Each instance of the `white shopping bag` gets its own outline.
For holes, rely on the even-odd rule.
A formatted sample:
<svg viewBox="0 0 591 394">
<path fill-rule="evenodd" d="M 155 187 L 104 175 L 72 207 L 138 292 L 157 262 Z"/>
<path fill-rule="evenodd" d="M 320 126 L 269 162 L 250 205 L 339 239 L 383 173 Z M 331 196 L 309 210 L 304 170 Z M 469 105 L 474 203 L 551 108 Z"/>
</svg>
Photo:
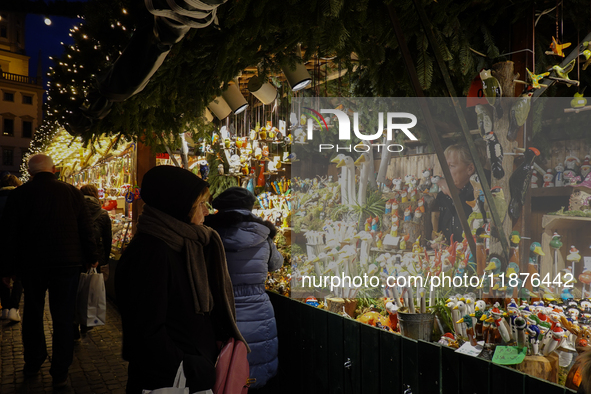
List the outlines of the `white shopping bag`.
<svg viewBox="0 0 591 394">
<path fill-rule="evenodd" d="M 106 292 L 103 278 L 103 274 L 98 274 L 95 268 L 91 268 L 87 273 L 81 273 L 78 289 L 77 298 L 77 322 L 84 326 L 91 327 L 104 325 L 106 321 Z"/>
<path fill-rule="evenodd" d="M 143 390 L 141 394 L 190 394 L 189 388 L 186 385 L 186 378 L 184 374 L 183 364 L 182 360 L 178 369 L 173 386 L 174 387 L 163 388 L 152 390 Z M 203 391 L 196 392 L 192 394 L 213 394 L 212 390 L 205 390 Z"/>
</svg>

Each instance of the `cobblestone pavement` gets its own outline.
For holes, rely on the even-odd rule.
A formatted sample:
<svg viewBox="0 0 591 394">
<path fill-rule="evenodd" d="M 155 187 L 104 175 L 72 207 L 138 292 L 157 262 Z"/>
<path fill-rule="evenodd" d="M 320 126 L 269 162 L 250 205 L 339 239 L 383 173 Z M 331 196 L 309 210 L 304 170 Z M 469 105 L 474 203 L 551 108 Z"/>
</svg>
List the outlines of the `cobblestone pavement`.
<svg viewBox="0 0 591 394">
<path fill-rule="evenodd" d="M 4 394 L 23 393 L 52 393 L 50 392 L 88 394 L 92 393 L 103 394 L 107 393 L 124 394 L 127 377 L 127 363 L 121 357 L 121 319 L 114 305 L 108 300 L 107 311 L 107 324 L 93 329 L 84 334 L 81 341 L 75 346 L 74 359 L 69 371 L 68 387 L 54 390 L 49 372 L 50 364 L 49 359 L 44 363 L 39 374 L 32 378 L 25 378 L 22 371 L 24 365 L 21 332 L 21 323 L 1 321 L 2 325 L 0 333 L 0 393 Z M 49 305 L 46 297 L 45 318 L 45 329 L 48 352 L 51 358 L 51 346 L 52 324 L 49 309 Z M 23 314 L 21 301 L 21 316 Z"/>
</svg>

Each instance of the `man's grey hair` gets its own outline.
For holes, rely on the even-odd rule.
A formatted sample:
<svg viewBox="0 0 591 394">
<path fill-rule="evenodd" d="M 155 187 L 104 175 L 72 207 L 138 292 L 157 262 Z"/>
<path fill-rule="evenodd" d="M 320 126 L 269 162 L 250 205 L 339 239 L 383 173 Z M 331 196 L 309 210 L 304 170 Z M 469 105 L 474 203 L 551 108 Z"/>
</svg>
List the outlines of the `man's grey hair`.
<svg viewBox="0 0 591 394">
<path fill-rule="evenodd" d="M 28 163 L 28 168 L 30 175 L 34 175 L 40 172 L 53 172 L 54 164 L 52 158 L 44 154 L 35 154 L 29 158 Z"/>
</svg>

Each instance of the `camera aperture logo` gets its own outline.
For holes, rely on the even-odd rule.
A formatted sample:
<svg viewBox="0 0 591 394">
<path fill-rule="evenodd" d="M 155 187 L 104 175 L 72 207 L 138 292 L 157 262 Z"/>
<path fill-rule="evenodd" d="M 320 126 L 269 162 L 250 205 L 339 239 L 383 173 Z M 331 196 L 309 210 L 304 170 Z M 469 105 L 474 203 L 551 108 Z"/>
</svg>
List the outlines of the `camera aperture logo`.
<svg viewBox="0 0 591 394">
<path fill-rule="evenodd" d="M 407 138 L 413 141 L 418 140 L 414 134 L 409 130 L 417 124 L 417 120 L 416 116 L 410 113 L 402 112 L 380 112 L 377 114 L 378 118 L 378 130 L 373 134 L 365 134 L 361 133 L 359 125 L 359 112 L 353 112 L 353 121 L 352 123 L 348 114 L 338 109 L 320 109 L 320 112 L 308 107 L 303 107 L 310 112 L 307 122 L 307 138 L 309 141 L 313 140 L 314 130 L 314 120 L 318 125 L 320 129 L 328 131 L 328 123 L 322 114 L 328 114 L 336 116 L 338 122 L 339 132 L 338 137 L 340 141 L 351 141 L 351 122 L 353 125 L 353 132 L 355 136 L 363 141 L 369 141 L 378 140 L 384 135 L 384 122 L 385 124 L 386 138 L 385 143 L 379 144 L 373 144 L 380 153 L 382 146 L 390 152 L 400 152 L 405 148 L 399 144 L 387 144 L 387 142 L 393 140 L 393 132 L 398 129 L 405 134 Z M 330 150 L 343 151 L 367 152 L 372 147 L 366 144 L 352 145 L 319 144 L 319 152 Z M 398 123 L 398 119 L 405 119 L 411 121 L 404 123 Z"/>
</svg>

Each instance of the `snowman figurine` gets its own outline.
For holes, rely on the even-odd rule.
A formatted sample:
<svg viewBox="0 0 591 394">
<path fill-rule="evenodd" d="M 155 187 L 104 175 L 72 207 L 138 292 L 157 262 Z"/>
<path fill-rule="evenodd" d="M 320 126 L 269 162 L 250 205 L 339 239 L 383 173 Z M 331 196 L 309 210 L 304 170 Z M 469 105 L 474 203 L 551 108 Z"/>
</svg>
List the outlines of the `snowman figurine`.
<svg viewBox="0 0 591 394">
<path fill-rule="evenodd" d="M 564 179 L 568 179 L 573 178 L 577 175 L 577 169 L 580 163 L 579 159 L 576 157 L 571 155 L 566 157 L 564 164 L 565 169 L 563 175 Z M 571 182 L 566 182 L 567 185 Z"/>
<path fill-rule="evenodd" d="M 556 174 L 554 179 L 554 183 L 556 187 L 560 187 L 564 186 L 564 179 L 563 175 L 565 167 L 561 164 L 558 164 L 555 168 Z"/>
<path fill-rule="evenodd" d="M 530 182 L 530 188 L 538 188 L 538 174 L 536 170 L 534 169 L 532 173 L 532 174 Z"/>
<path fill-rule="evenodd" d="M 554 179 L 554 177 L 551 169 L 547 169 L 546 173 L 543 176 L 543 182 L 544 180 L 542 187 L 546 188 L 549 187 L 554 187 L 553 177 Z"/>
</svg>

